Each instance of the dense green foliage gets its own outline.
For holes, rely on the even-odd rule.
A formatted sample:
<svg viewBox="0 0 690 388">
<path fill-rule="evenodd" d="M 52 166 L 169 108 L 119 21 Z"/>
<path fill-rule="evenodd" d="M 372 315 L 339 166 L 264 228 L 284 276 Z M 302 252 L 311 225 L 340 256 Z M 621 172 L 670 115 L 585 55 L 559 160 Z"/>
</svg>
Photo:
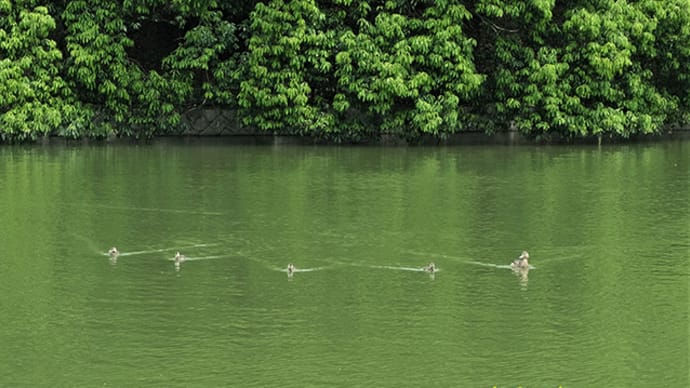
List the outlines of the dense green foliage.
<svg viewBox="0 0 690 388">
<path fill-rule="evenodd" d="M 690 121 L 690 0 L 584 0 L 558 4 L 553 0 L 504 1 L 410 0 L 272 0 L 264 2 L 220 2 L 212 0 L 137 0 L 88 2 L 83 0 L 68 0 L 52 2 L 0 0 L 0 136 L 6 141 L 31 139 L 47 134 L 75 137 L 135 136 L 148 137 L 181 128 L 185 112 L 207 106 L 236 110 L 245 125 L 270 133 L 306 135 L 339 140 L 360 140 L 389 135 L 412 141 L 422 136 L 442 137 L 468 129 L 491 131 L 513 127 L 535 138 L 555 134 L 568 137 L 615 136 L 655 133 Z"/>
<path fill-rule="evenodd" d="M 48 39 L 50 32 L 55 29 L 55 20 L 50 16 L 46 7 L 40 6 L 24 8 L 7 0 L 1 0 L 0 5 L 0 12 L 3 16 L 0 20 L 0 135 L 3 139 L 8 138 L 24 139 L 37 134 L 47 133 L 65 123 L 74 109 L 67 84 L 60 74 L 62 55 L 54 40 Z"/>
</svg>

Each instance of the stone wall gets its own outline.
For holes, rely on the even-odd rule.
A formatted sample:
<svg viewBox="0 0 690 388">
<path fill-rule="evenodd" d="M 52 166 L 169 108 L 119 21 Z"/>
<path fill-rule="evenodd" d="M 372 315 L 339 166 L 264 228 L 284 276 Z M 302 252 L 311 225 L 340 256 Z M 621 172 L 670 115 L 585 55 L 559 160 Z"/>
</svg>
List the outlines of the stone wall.
<svg viewBox="0 0 690 388">
<path fill-rule="evenodd" d="M 275 136 L 242 126 L 234 111 L 220 108 L 204 108 L 192 110 L 183 115 L 183 125 L 184 129 L 171 135 L 175 137 L 190 137 L 194 138 L 215 137 L 222 137 L 231 142 L 265 144 L 309 144 L 322 143 L 317 139 L 307 137 L 287 136 Z M 459 133 L 442 140 L 430 137 L 420 139 L 417 144 L 428 145 L 496 144 L 511 145 L 527 144 L 566 143 L 573 141 L 553 134 L 547 138 L 538 140 L 527 138 L 516 130 L 507 130 L 488 135 L 480 131 L 471 131 Z M 670 139 L 685 139 L 690 138 L 690 129 L 677 129 L 662 134 L 648 135 L 637 135 L 629 140 L 636 141 L 650 141 Z M 382 138 L 366 144 L 407 146 L 404 140 L 392 136 L 383 135 Z M 615 137 L 607 136 L 601 139 L 602 143 L 614 143 L 627 140 Z M 589 139 L 577 139 L 575 143 L 597 143 L 600 139 L 594 137 Z"/>
<path fill-rule="evenodd" d="M 182 116 L 184 130 L 177 134 L 184 136 L 221 136 L 244 135 L 257 135 L 257 132 L 248 128 L 242 128 L 241 124 L 234 111 L 226 109 L 214 108 L 204 108 L 191 110 Z"/>
</svg>

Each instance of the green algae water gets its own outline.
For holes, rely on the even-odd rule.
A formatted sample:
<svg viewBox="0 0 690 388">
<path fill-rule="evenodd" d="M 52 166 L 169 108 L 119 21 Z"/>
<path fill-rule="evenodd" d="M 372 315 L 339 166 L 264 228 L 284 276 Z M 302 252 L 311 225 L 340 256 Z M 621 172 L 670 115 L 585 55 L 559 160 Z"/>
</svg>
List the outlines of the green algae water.
<svg viewBox="0 0 690 388">
<path fill-rule="evenodd" d="M 598 147 L 511 147 L 387 148 L 152 144 L 146 146 L 0 147 L 0 387 L 150 386 L 171 387 L 423 387 L 678 387 L 689 386 L 690 141 Z M 533 269 L 515 272 L 507 265 L 526 249 Z M 178 250 L 188 258 L 177 270 L 171 258 Z M 420 269 L 432 261 L 440 270 L 433 275 Z M 113 245 L 122 253 L 115 259 L 106 254 Z M 298 270 L 289 277 L 284 268 L 292 262 Z"/>
</svg>

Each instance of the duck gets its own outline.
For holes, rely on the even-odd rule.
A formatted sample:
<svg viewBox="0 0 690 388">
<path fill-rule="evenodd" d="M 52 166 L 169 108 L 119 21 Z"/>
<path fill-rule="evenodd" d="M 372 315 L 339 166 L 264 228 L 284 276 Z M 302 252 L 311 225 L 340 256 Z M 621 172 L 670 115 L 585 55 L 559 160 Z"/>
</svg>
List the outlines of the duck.
<svg viewBox="0 0 690 388">
<path fill-rule="evenodd" d="M 528 261 L 529 257 L 529 253 L 527 251 L 523 251 L 519 257 L 511 263 L 511 268 L 516 269 L 522 269 L 529 268 L 529 264 Z"/>
<path fill-rule="evenodd" d="M 183 263 L 186 259 L 187 258 L 183 255 L 178 251 L 179 252 L 176 252 L 174 259 L 175 262 L 175 266 L 179 267 L 181 263 Z"/>
<path fill-rule="evenodd" d="M 290 262 L 287 266 L 287 269 L 286 269 L 288 276 L 292 276 L 293 274 L 296 270 L 295 266 L 291 263 Z"/>
<path fill-rule="evenodd" d="M 120 253 L 119 252 L 116 247 L 113 247 L 109 249 L 108 253 L 111 258 L 113 258 L 113 259 L 118 257 Z"/>
<path fill-rule="evenodd" d="M 423 268 L 424 270 L 425 271 L 433 274 L 434 273 L 438 270 L 434 263 L 432 262 Z"/>
</svg>

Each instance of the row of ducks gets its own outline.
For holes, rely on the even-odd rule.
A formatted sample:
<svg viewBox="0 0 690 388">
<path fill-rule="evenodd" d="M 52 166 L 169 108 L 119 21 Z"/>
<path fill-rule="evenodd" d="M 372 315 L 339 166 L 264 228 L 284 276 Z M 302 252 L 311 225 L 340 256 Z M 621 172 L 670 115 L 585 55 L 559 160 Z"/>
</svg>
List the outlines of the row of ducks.
<svg viewBox="0 0 690 388">
<path fill-rule="evenodd" d="M 528 264 L 529 254 L 527 251 L 523 251 L 519 257 L 510 264 L 511 268 L 516 269 L 525 269 L 529 268 L 529 262 Z M 174 260 L 175 267 L 179 269 L 180 265 L 186 260 L 186 257 L 178 252 L 175 253 Z M 422 268 L 426 272 L 433 274 L 439 270 L 433 262 L 432 262 Z M 120 254 L 116 247 L 112 247 L 108 252 L 111 258 L 116 259 Z M 292 276 L 297 269 L 291 262 L 287 267 L 286 271 L 288 276 Z"/>
</svg>

